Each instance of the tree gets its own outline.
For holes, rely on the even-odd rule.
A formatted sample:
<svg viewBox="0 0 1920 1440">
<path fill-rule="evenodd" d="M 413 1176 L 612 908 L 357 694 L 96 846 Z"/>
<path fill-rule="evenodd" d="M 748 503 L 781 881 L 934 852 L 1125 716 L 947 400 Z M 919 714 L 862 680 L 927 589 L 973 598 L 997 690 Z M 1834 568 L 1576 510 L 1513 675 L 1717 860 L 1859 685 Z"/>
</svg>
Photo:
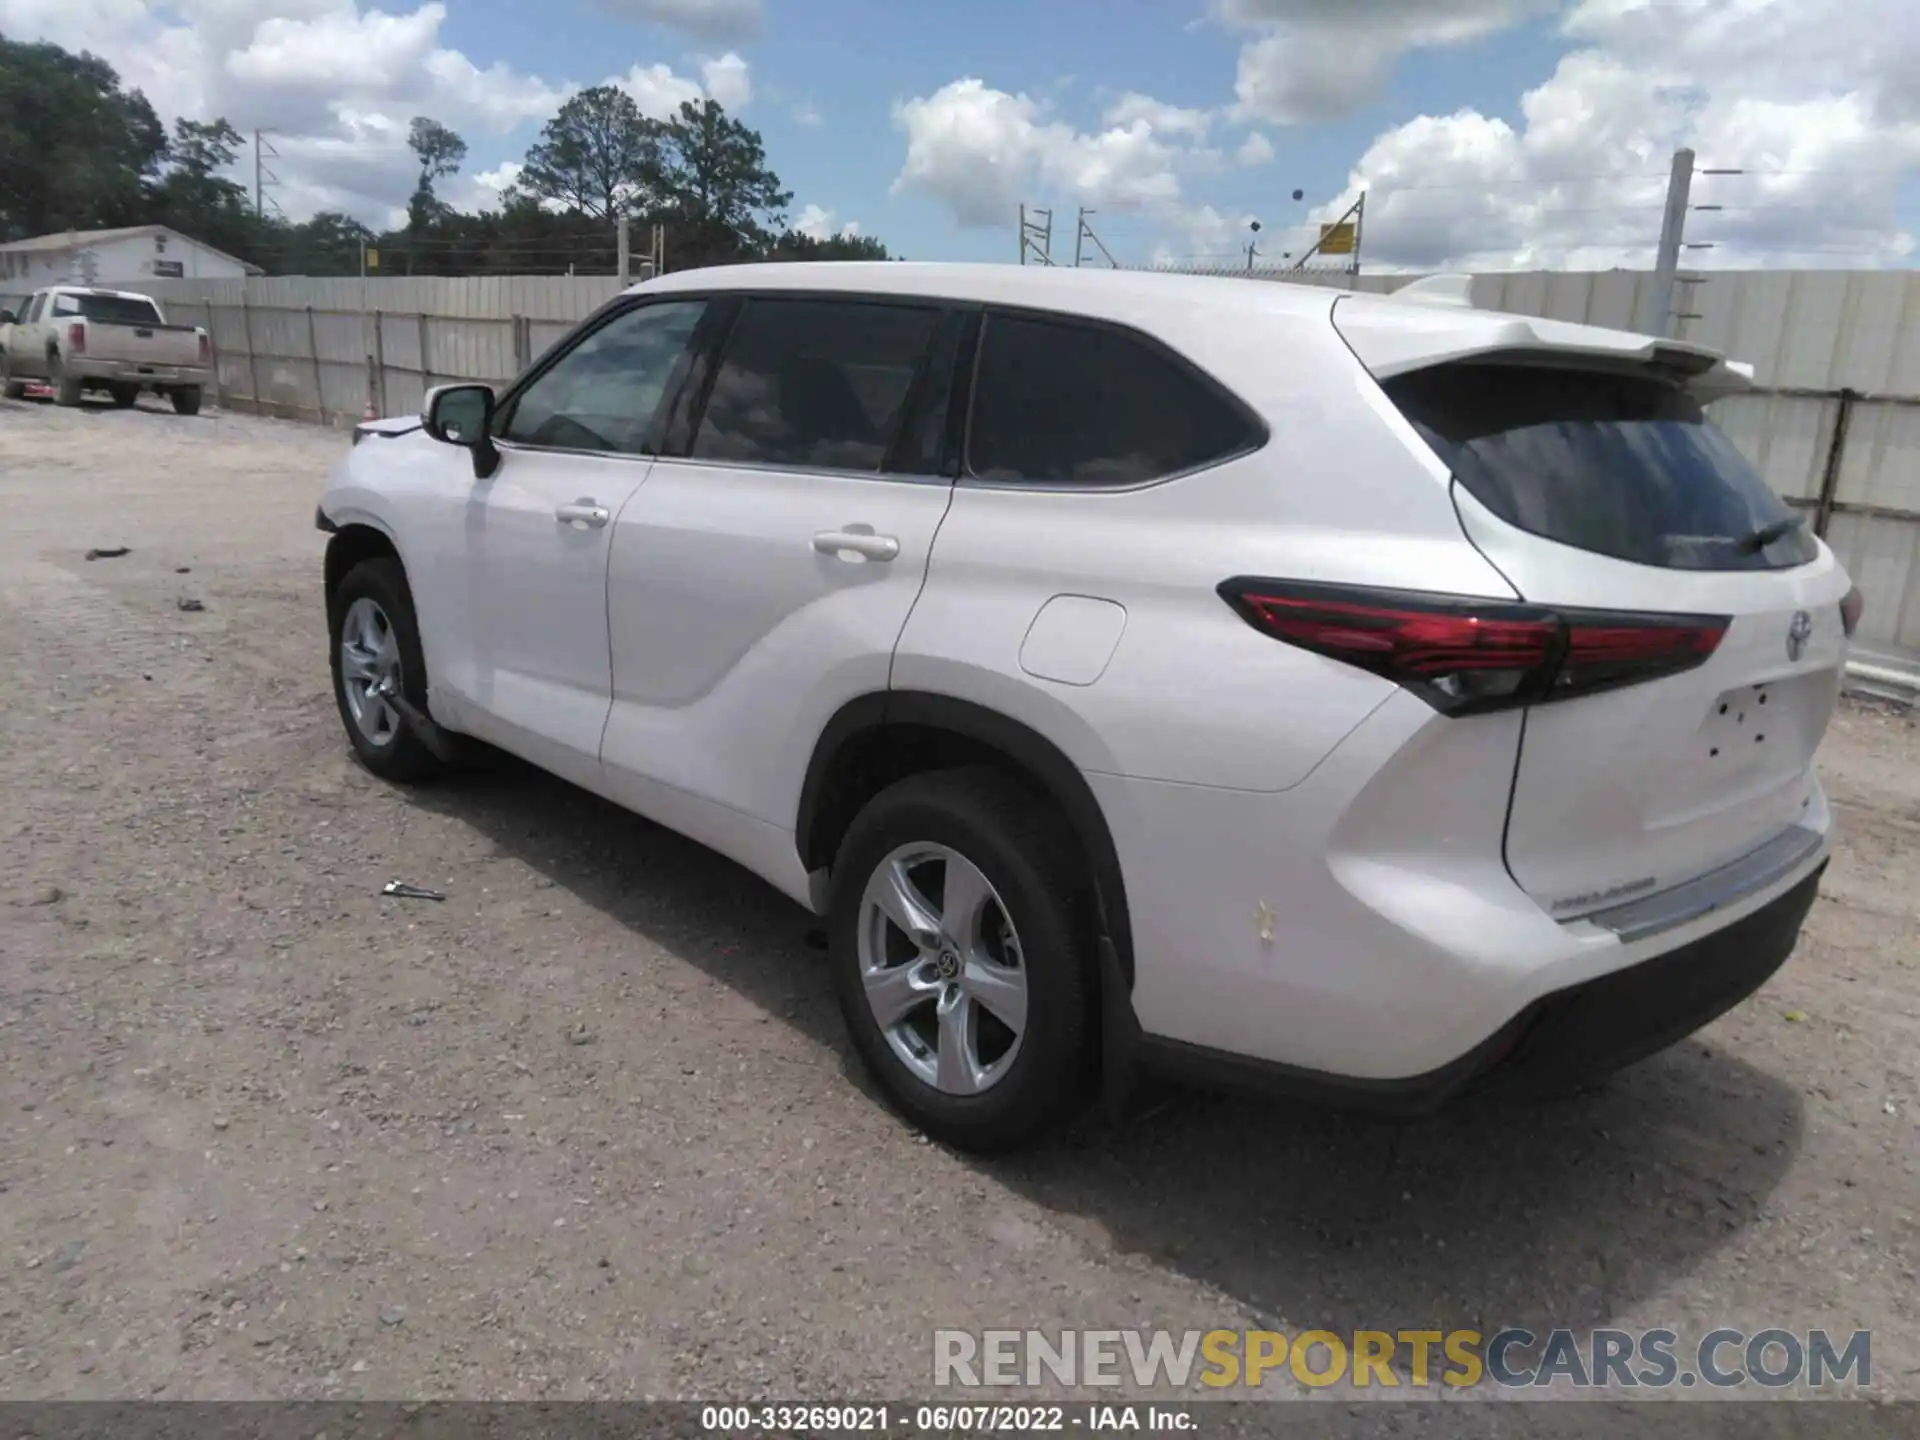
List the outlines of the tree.
<svg viewBox="0 0 1920 1440">
<path fill-rule="evenodd" d="M 147 205 L 146 188 L 168 151 L 166 131 L 140 91 L 123 91 L 113 67 L 89 54 L 74 55 L 52 44 L 26 44 L 0 39 L 0 239 L 21 238 L 70 228 L 83 229 L 140 223 Z"/>
<path fill-rule="evenodd" d="M 204 123 L 182 118 L 175 121 L 169 170 L 154 188 L 154 199 L 159 220 L 218 248 L 234 250 L 254 239 L 258 224 L 248 210 L 245 187 L 221 174 L 234 163 L 244 140 L 223 117 Z"/>
<path fill-rule="evenodd" d="M 661 159 L 659 123 L 644 117 L 631 97 L 614 86 L 595 86 L 568 99 L 531 149 L 517 183 L 522 191 L 537 200 L 561 204 L 570 210 L 605 219 L 645 209 L 659 192 Z"/>
<path fill-rule="evenodd" d="M 420 174 L 416 189 L 409 203 L 409 229 L 416 231 L 425 229 L 450 210 L 435 194 L 435 182 L 458 171 L 467 154 L 466 142 L 456 132 L 429 117 L 415 116 L 410 123 L 409 145 L 420 162 Z"/>
<path fill-rule="evenodd" d="M 784 212 L 793 199 L 767 164 L 762 136 L 756 130 L 728 116 L 718 103 L 710 99 L 685 102 L 664 128 L 662 190 L 673 217 L 700 253 L 715 259 L 731 259 L 766 247 L 775 227 L 784 227 Z"/>
</svg>

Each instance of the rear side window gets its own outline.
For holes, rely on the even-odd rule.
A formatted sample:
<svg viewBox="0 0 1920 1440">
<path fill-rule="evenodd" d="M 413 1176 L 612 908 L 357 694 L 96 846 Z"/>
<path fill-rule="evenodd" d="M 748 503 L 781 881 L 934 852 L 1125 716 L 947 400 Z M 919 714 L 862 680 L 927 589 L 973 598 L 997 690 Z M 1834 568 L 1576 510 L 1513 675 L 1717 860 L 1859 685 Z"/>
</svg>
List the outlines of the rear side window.
<svg viewBox="0 0 1920 1440">
<path fill-rule="evenodd" d="M 994 483 L 1100 487 L 1142 484 L 1212 464 L 1258 447 L 1264 437 L 1256 421 L 1235 401 L 1195 369 L 1146 337 L 1111 327 L 991 313 L 982 336 L 968 439 L 968 469 L 974 477 Z"/>
<path fill-rule="evenodd" d="M 932 307 L 826 300 L 750 299 L 730 333 L 692 450 L 695 459 L 873 472 L 880 468 L 943 312 Z"/>
<path fill-rule="evenodd" d="M 1675 385 L 1650 378 L 1536 367 L 1471 363 L 1436 367 L 1392 379 L 1383 388 L 1465 488 L 1490 510 L 1518 528 L 1573 547 L 1650 566 L 1697 571 L 1776 569 L 1807 563 L 1817 556 L 1816 543 L 1728 438 L 1707 419 L 1699 403 Z"/>
<path fill-rule="evenodd" d="M 93 294 L 63 294 L 55 296 L 54 311 L 55 316 L 80 316 L 91 321 L 107 324 L 141 326 L 162 324 L 157 309 L 150 301 L 135 297 Z"/>
</svg>

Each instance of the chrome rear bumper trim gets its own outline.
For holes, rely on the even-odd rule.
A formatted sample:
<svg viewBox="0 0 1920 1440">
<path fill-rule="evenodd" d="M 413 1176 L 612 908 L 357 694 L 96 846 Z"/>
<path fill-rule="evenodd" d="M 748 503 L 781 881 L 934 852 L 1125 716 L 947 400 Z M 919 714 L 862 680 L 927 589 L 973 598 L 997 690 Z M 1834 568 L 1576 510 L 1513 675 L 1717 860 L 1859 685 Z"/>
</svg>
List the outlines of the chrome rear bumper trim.
<svg viewBox="0 0 1920 1440">
<path fill-rule="evenodd" d="M 1730 864 L 1666 891 L 1581 917 L 1616 934 L 1623 943 L 1639 940 L 1737 903 L 1787 877 L 1819 853 L 1827 842 L 1821 833 L 1796 825 Z"/>
</svg>

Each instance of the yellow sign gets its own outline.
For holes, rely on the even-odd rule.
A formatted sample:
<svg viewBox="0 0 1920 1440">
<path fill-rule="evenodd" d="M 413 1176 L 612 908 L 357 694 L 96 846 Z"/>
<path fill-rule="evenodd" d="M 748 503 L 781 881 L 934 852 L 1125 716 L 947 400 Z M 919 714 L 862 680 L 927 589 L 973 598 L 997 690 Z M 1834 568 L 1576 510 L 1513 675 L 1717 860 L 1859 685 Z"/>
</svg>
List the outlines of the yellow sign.
<svg viewBox="0 0 1920 1440">
<path fill-rule="evenodd" d="M 379 253 L 377 249 L 369 247 L 365 252 L 365 264 L 367 269 L 377 269 L 379 265 Z"/>
<path fill-rule="evenodd" d="M 1355 252 L 1357 237 L 1356 227 L 1351 221 L 1337 224 L 1323 224 L 1320 228 L 1319 253 L 1325 255 L 1351 255 Z"/>
</svg>

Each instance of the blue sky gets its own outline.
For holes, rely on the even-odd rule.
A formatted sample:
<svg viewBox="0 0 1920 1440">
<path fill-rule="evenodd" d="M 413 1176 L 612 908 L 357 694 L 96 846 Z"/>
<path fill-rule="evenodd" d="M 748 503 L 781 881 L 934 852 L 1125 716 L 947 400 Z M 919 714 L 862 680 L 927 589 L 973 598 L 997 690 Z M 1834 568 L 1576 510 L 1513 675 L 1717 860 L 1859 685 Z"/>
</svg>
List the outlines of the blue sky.
<svg viewBox="0 0 1920 1440">
<path fill-rule="evenodd" d="M 1697 199 L 1728 207 L 1693 216 L 1694 264 L 1823 266 L 1912 264 L 1920 202 L 1920 43 L 1910 40 L 1914 0 L 968 0 L 550 0 L 537 6 L 493 0 L 0 0 L 0 31 L 102 54 L 162 112 L 274 130 L 280 203 L 294 217 L 334 208 L 383 224 L 403 205 L 414 180 L 406 122 L 425 113 L 459 130 L 471 147 L 464 173 L 442 193 L 466 207 L 493 202 L 545 119 L 578 87 L 618 82 L 651 114 L 705 92 L 762 131 L 772 163 L 794 193 L 793 219 L 816 234 L 851 224 L 914 259 L 1014 259 L 1020 202 L 1054 209 L 1057 256 L 1070 256 L 1076 207 L 1123 263 L 1235 259 L 1259 218 L 1262 254 L 1274 260 L 1366 192 L 1368 267 L 1585 268 L 1648 263 L 1672 149 L 1691 144 L 1704 166 L 1743 169 L 1743 176 L 1702 178 Z"/>
</svg>

